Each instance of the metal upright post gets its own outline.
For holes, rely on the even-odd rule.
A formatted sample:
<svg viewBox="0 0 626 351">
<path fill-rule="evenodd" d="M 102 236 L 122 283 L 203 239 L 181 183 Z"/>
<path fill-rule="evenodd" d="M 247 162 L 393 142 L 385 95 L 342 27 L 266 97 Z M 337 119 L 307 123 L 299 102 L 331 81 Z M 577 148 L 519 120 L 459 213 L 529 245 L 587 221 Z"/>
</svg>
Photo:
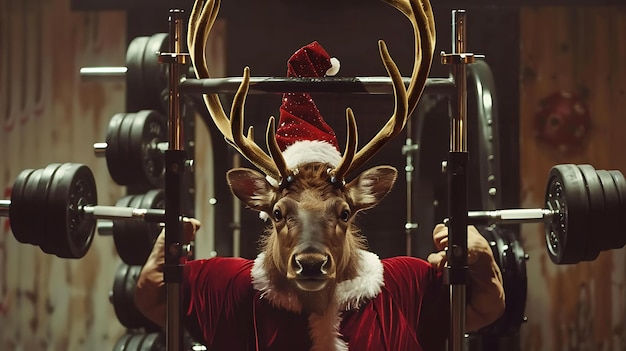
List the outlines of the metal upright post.
<svg viewBox="0 0 626 351">
<path fill-rule="evenodd" d="M 467 253 L 467 168 L 469 157 L 467 146 L 467 73 L 466 64 L 473 62 L 474 55 L 465 53 L 466 35 L 465 10 L 453 10 L 452 15 L 452 54 L 442 55 L 442 63 L 451 64 L 453 77 L 457 90 L 457 98 L 456 105 L 453 109 L 450 128 L 450 150 L 447 165 L 449 208 L 448 236 L 447 267 L 447 281 L 450 286 L 450 332 L 448 349 L 452 351 L 462 351 L 464 347 L 465 324 L 466 314 L 466 287 L 468 276 Z"/>
<path fill-rule="evenodd" d="M 183 30 L 182 10 L 172 9 L 169 15 L 169 53 L 162 53 L 160 57 L 161 61 L 169 64 L 169 148 L 165 152 L 165 226 L 166 230 L 165 241 L 165 254 L 164 281 L 166 285 L 167 303 L 166 330 L 166 343 L 167 351 L 179 351 L 183 349 L 183 338 L 182 307 L 181 300 L 182 296 L 183 248 L 181 241 L 182 233 L 182 209 L 181 204 L 186 156 L 181 126 L 179 84 L 180 75 L 179 66 L 185 62 L 185 56 L 181 53 Z"/>
</svg>

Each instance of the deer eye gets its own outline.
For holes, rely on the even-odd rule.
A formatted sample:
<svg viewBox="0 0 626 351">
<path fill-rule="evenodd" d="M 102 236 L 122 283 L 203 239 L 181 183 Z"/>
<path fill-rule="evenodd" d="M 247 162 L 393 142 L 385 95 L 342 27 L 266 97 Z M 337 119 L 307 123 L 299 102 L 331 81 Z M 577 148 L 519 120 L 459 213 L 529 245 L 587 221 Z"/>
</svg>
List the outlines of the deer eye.
<svg viewBox="0 0 626 351">
<path fill-rule="evenodd" d="M 281 221 L 283 219 L 283 215 L 280 209 L 274 209 L 273 213 L 275 221 Z"/>
<path fill-rule="evenodd" d="M 342 221 L 347 222 L 349 219 L 350 215 L 350 211 L 348 209 L 344 209 L 341 213 L 341 215 L 340 217 Z"/>
</svg>

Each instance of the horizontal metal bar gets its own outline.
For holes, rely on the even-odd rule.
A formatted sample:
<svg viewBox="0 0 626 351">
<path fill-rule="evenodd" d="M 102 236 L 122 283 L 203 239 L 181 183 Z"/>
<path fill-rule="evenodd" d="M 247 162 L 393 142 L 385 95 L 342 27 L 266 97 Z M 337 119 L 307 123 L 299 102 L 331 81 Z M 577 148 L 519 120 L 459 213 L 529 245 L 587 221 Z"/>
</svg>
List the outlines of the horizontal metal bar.
<svg viewBox="0 0 626 351">
<path fill-rule="evenodd" d="M 9 210 L 11 202 L 10 200 L 0 200 L 0 217 L 8 217 L 9 215 Z"/>
<path fill-rule="evenodd" d="M 486 211 L 468 211 L 468 223 L 476 225 L 486 225 L 498 223 L 525 223 L 548 222 L 552 220 L 553 216 L 558 215 L 559 212 L 553 210 L 536 208 L 534 209 L 510 209 Z"/>
<path fill-rule="evenodd" d="M 121 80 L 125 79 L 127 71 L 127 67 L 82 67 L 80 70 L 80 75 L 81 79 L 86 81 L 91 80 Z"/>
<path fill-rule="evenodd" d="M 393 94 L 392 82 L 389 77 L 335 77 L 313 78 L 271 77 L 251 77 L 249 94 L 283 93 L 290 92 L 326 93 L 335 94 L 342 93 L 359 94 Z M 228 77 L 224 78 L 186 79 L 180 83 L 180 92 L 184 94 L 235 93 L 242 81 L 242 77 Z M 450 78 L 428 78 L 425 87 L 425 93 L 451 95 L 455 93 L 454 81 Z M 403 80 L 407 86 L 410 82 L 410 78 L 404 76 Z"/>
</svg>

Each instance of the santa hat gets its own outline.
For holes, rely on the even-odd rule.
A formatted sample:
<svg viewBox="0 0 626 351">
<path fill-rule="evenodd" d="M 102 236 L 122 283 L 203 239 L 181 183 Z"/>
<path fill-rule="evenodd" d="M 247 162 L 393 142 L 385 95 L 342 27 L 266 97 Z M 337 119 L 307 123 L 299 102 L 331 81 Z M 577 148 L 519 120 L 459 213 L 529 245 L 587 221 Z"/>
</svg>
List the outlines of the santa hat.
<svg viewBox="0 0 626 351">
<path fill-rule="evenodd" d="M 292 169 L 303 163 L 314 162 L 325 162 L 335 166 L 339 164 L 341 157 L 335 133 L 326 123 L 322 117 L 310 94 L 306 93 L 285 93 L 282 100 L 279 123 L 276 133 L 276 139 L 281 150 L 288 167 Z M 327 75 L 335 75 L 339 69 L 339 61 L 335 58 L 331 58 L 318 42 L 314 41 L 295 52 L 288 60 L 287 77 L 323 77 Z"/>
</svg>

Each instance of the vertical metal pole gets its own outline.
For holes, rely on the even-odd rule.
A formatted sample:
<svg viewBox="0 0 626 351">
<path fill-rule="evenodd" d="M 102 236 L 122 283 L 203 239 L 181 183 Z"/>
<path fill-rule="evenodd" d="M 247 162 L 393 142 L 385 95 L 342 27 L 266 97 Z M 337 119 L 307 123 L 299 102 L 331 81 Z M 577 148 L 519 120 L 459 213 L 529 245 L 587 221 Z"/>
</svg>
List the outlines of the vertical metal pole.
<svg viewBox="0 0 626 351">
<path fill-rule="evenodd" d="M 450 287 L 450 327 L 449 350 L 460 351 L 464 350 L 464 343 L 466 308 L 467 256 L 467 176 L 466 172 L 468 160 L 467 145 L 467 109 L 466 68 L 463 60 L 457 60 L 453 65 L 453 76 L 457 90 L 457 110 L 451 120 L 451 127 L 450 150 L 447 170 L 449 186 L 449 242 L 447 254 L 448 266 L 447 276 Z M 452 15 L 452 31 L 453 35 L 452 54 L 462 55 L 465 51 L 465 10 L 453 10 Z"/>
<path fill-rule="evenodd" d="M 181 238 L 182 234 L 181 211 L 181 200 L 185 167 L 184 163 L 186 157 L 184 148 L 181 124 L 179 90 L 179 62 L 182 44 L 182 10 L 172 9 L 169 16 L 169 44 L 170 48 L 169 69 L 169 149 L 165 151 L 166 172 L 165 177 L 165 214 L 166 220 L 164 280 L 166 285 L 167 303 L 166 328 L 166 343 L 167 351 L 181 351 L 183 347 L 183 341 L 182 306 L 181 302 L 182 294 L 182 278 L 183 266 L 181 261 L 182 255 L 182 249 Z"/>
</svg>

